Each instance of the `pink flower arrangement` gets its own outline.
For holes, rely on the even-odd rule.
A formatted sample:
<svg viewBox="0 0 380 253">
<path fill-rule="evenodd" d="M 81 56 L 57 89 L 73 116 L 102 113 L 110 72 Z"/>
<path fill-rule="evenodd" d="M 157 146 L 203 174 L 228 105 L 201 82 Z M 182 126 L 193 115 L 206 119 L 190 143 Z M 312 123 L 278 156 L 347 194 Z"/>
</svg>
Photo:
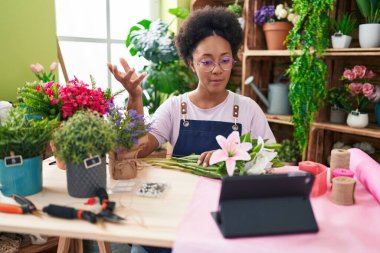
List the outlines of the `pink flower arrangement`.
<svg viewBox="0 0 380 253">
<path fill-rule="evenodd" d="M 98 112 L 102 115 L 106 113 L 108 102 L 112 102 L 112 98 L 108 101 L 104 94 L 101 88 L 93 89 L 89 88 L 89 85 L 84 83 L 83 81 L 79 81 L 75 76 L 75 79 L 69 81 L 65 87 L 62 87 L 59 93 L 59 98 L 62 102 L 61 112 L 64 119 L 72 115 L 79 110 L 87 109 Z"/>
<path fill-rule="evenodd" d="M 59 84 L 52 81 L 44 84 L 40 83 L 35 86 L 35 90 L 43 96 L 43 103 L 49 102 L 47 106 L 50 108 L 52 113 L 56 115 L 60 113 L 62 119 L 66 119 L 71 116 L 77 111 L 86 109 L 98 112 L 102 115 L 106 114 L 108 105 L 108 103 L 113 101 L 113 97 L 108 98 L 106 94 L 99 88 L 91 88 L 90 85 L 80 81 L 76 77 L 72 80 L 68 81 L 66 85 L 62 86 Z"/>
<path fill-rule="evenodd" d="M 363 112 L 366 108 L 375 98 L 376 93 L 376 89 L 375 85 L 369 82 L 368 79 L 374 78 L 375 74 L 372 70 L 368 70 L 365 66 L 361 65 L 356 65 L 351 69 L 345 69 L 343 73 L 342 79 L 344 80 L 353 81 L 347 85 L 347 89 L 351 95 L 352 109 L 361 112 Z"/>
</svg>

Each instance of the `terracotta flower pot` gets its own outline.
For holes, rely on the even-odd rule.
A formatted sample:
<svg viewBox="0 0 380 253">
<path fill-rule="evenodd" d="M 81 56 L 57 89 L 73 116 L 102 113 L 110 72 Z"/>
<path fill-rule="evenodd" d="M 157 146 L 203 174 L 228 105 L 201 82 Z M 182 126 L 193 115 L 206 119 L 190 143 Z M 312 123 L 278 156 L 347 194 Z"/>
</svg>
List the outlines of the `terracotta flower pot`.
<svg viewBox="0 0 380 253">
<path fill-rule="evenodd" d="M 123 149 L 118 151 L 111 151 L 108 153 L 109 157 L 109 173 L 113 179 L 118 180 L 123 180 L 135 178 L 137 175 L 137 171 L 139 166 L 139 162 L 137 159 L 138 152 L 147 144 L 148 140 L 147 135 L 139 139 L 138 144 L 134 145 L 131 149 L 127 150 Z"/>
<path fill-rule="evenodd" d="M 55 161 L 56 159 L 56 164 L 59 169 L 66 170 L 66 163 L 62 160 L 61 160 L 55 155 L 56 151 L 56 149 L 53 141 L 50 141 L 50 146 L 52 151 L 54 155 Z"/>
<path fill-rule="evenodd" d="M 287 46 L 283 45 L 286 38 L 293 26 L 291 23 L 287 22 L 275 22 L 271 23 L 264 23 L 263 28 L 263 32 L 264 30 L 268 50 L 285 50 Z"/>
</svg>

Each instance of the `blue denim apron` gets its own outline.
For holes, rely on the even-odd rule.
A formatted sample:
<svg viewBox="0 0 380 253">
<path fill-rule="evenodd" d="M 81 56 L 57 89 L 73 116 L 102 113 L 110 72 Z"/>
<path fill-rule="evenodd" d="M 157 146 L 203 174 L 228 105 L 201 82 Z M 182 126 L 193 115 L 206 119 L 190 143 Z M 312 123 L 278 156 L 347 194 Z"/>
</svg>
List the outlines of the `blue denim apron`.
<svg viewBox="0 0 380 253">
<path fill-rule="evenodd" d="M 221 135 L 227 138 L 232 131 L 238 131 L 241 135 L 242 128 L 241 124 L 236 122 L 239 114 L 239 96 L 234 93 L 234 100 L 233 113 L 232 117 L 235 121 L 231 122 L 211 121 L 203 120 L 187 120 L 187 94 L 183 94 L 181 97 L 181 114 L 182 118 L 180 124 L 179 135 L 173 151 L 172 155 L 177 157 L 181 156 L 185 156 L 193 154 L 200 154 L 206 151 L 219 149 L 220 147 L 216 140 L 216 135 Z"/>
</svg>

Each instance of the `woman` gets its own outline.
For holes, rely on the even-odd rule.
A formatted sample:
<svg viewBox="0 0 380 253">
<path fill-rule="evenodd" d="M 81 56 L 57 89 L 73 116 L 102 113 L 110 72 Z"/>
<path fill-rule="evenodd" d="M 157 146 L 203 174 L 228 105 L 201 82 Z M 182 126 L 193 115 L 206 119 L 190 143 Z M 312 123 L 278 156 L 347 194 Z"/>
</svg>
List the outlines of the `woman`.
<svg viewBox="0 0 380 253">
<path fill-rule="evenodd" d="M 250 131 L 253 138 L 260 136 L 274 143 L 275 139 L 266 119 L 265 115 L 258 105 L 251 99 L 226 90 L 226 85 L 229 80 L 236 55 L 241 44 L 243 36 L 241 27 L 235 15 L 224 8 L 217 8 L 207 8 L 193 12 L 182 25 L 178 34 L 175 39 L 177 49 L 180 56 L 197 76 L 199 81 L 196 89 L 182 95 L 170 98 L 161 105 L 153 116 L 152 130 L 148 135 L 149 143 L 144 150 L 139 153 L 139 157 L 145 157 L 167 141 L 173 145 L 173 156 L 182 156 L 194 153 L 201 154 L 199 163 L 207 166 L 213 150 L 220 148 L 214 138 L 218 135 L 228 136 L 234 130 L 238 130 L 242 135 Z M 140 83 L 147 73 L 136 76 L 134 69 L 129 67 L 128 63 L 122 58 L 121 63 L 125 71 L 120 73 L 115 65 L 108 64 L 110 70 L 118 81 L 125 87 L 129 94 L 127 109 L 135 109 L 138 113 L 143 114 L 142 91 Z"/>
<path fill-rule="evenodd" d="M 199 163 L 208 166 L 212 151 L 219 148 L 215 138 L 218 135 L 228 136 L 232 131 L 236 130 L 243 134 L 251 131 L 252 138 L 260 136 L 275 143 L 275 139 L 266 119 L 265 115 L 258 105 L 250 98 L 236 94 L 225 89 L 229 80 L 234 61 L 243 38 L 241 27 L 236 16 L 224 8 L 217 8 L 207 8 L 193 12 L 182 25 L 178 34 L 175 39 L 177 49 L 180 56 L 197 76 L 199 81 L 196 89 L 182 95 L 170 98 L 161 105 L 153 116 L 152 131 L 148 134 L 149 144 L 139 153 L 139 157 L 145 157 L 167 141 L 173 145 L 173 156 L 185 156 L 193 153 L 201 154 Z M 135 109 L 138 113 L 143 114 L 142 91 L 140 84 L 146 73 L 137 76 L 134 71 L 125 60 L 120 59 L 125 72 L 119 72 L 116 66 L 109 63 L 108 67 L 118 81 L 125 87 L 129 94 L 127 109 Z M 145 248 L 153 252 L 155 248 Z"/>
</svg>

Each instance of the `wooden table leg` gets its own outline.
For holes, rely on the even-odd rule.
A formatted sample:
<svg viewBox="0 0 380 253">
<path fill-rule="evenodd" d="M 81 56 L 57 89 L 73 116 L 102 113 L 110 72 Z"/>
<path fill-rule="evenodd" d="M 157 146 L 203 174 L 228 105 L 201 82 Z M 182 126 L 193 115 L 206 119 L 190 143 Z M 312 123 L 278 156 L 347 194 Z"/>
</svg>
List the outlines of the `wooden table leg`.
<svg viewBox="0 0 380 253">
<path fill-rule="evenodd" d="M 60 237 L 59 240 L 58 244 L 57 253 L 68 253 L 69 251 L 69 250 L 71 239 L 66 237 Z"/>
<path fill-rule="evenodd" d="M 112 250 L 109 242 L 102 241 L 98 241 L 99 252 L 102 253 L 112 253 Z"/>
</svg>

